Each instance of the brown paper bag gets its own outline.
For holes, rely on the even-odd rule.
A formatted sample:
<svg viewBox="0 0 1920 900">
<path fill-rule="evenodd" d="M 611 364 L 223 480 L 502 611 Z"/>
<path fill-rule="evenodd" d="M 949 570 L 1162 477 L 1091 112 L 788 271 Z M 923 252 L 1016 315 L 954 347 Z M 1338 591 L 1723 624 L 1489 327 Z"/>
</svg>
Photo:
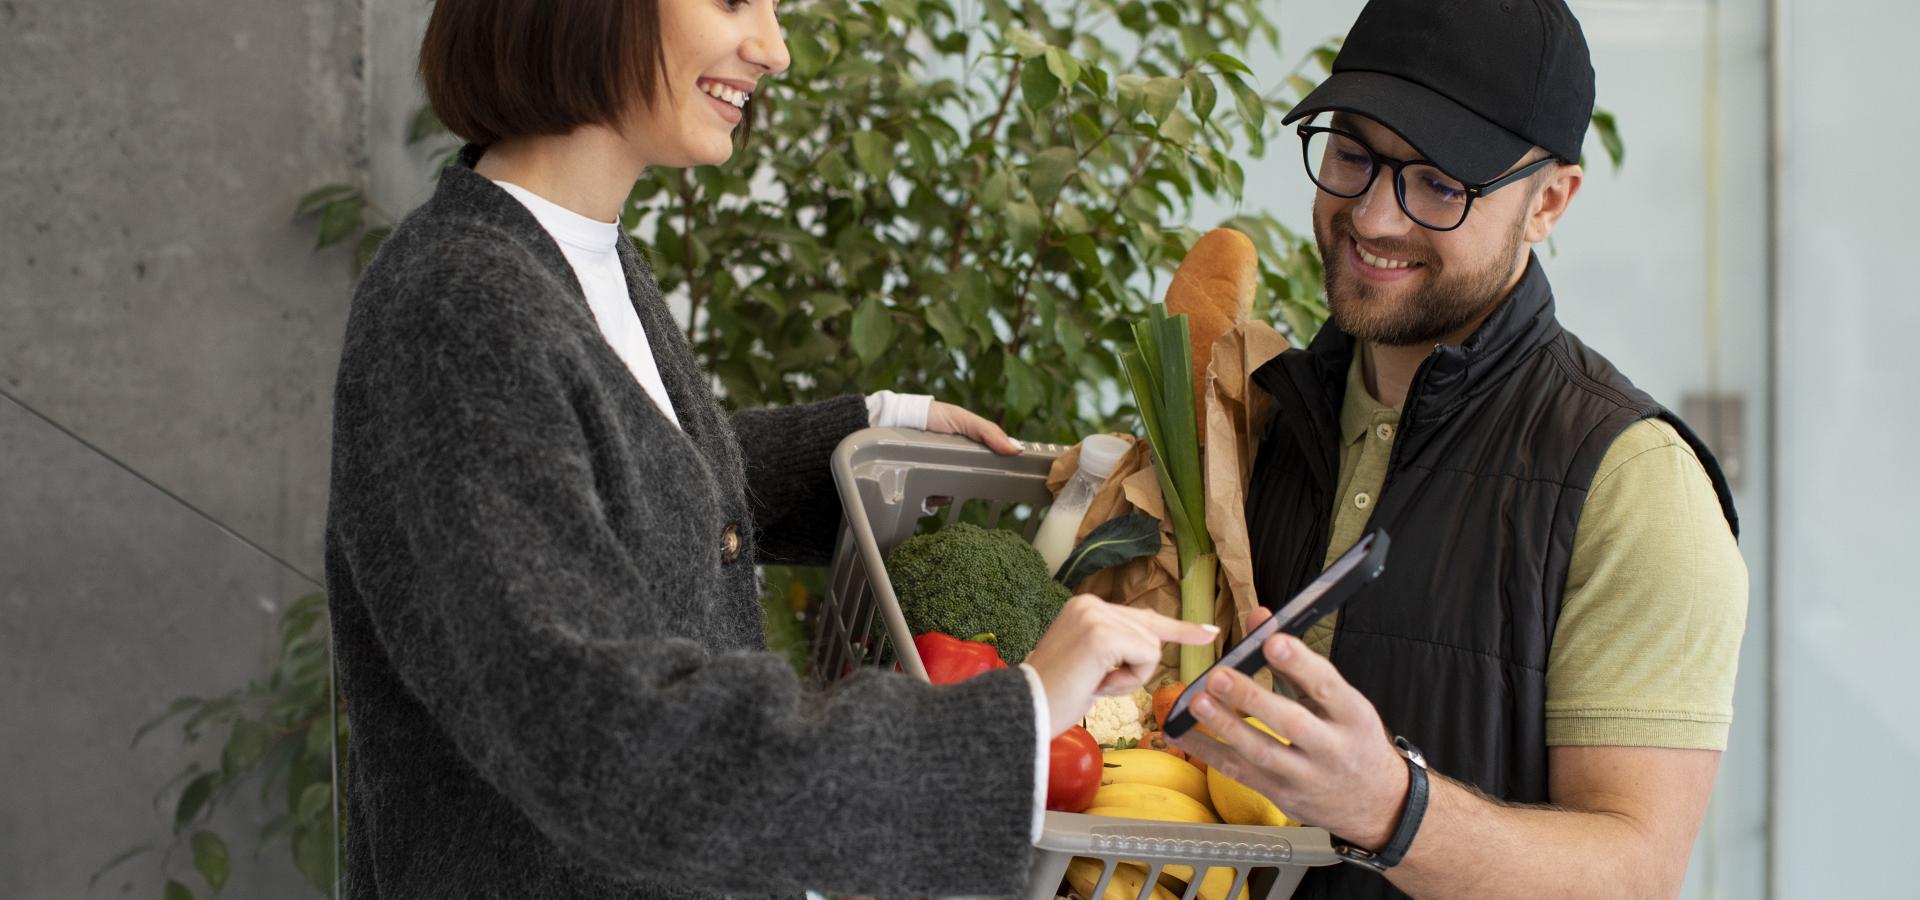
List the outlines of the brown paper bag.
<svg viewBox="0 0 1920 900">
<path fill-rule="evenodd" d="M 1244 632 L 1244 617 L 1258 606 L 1245 510 L 1245 498 L 1258 441 L 1255 423 L 1263 421 L 1269 396 L 1252 383 L 1251 373 L 1289 347 L 1287 341 L 1265 322 L 1243 321 L 1216 340 L 1207 375 L 1204 431 L 1207 437 L 1202 461 L 1207 485 L 1206 520 L 1220 564 L 1216 619 L 1228 641 L 1237 641 Z"/>
<path fill-rule="evenodd" d="M 1223 628 L 1219 649 L 1242 637 L 1244 616 L 1258 606 L 1244 508 L 1246 491 L 1258 438 L 1253 426 L 1263 421 L 1269 397 L 1251 383 L 1252 372 L 1287 348 L 1287 341 L 1265 322 L 1241 322 L 1217 339 L 1207 375 L 1204 427 L 1206 441 L 1203 462 L 1207 487 L 1206 519 L 1220 562 L 1214 622 Z M 1088 576 L 1078 591 L 1177 618 L 1180 612 L 1177 553 L 1147 441 L 1119 434 L 1134 444 L 1093 500 L 1075 538 L 1076 543 L 1105 521 L 1137 511 L 1156 517 L 1161 523 L 1162 546 L 1158 554 Z M 1048 487 L 1056 494 L 1079 467 L 1077 446 L 1056 460 L 1049 474 Z M 1161 670 L 1149 684 L 1155 686 L 1177 677 L 1178 646 L 1169 645 Z"/>
</svg>

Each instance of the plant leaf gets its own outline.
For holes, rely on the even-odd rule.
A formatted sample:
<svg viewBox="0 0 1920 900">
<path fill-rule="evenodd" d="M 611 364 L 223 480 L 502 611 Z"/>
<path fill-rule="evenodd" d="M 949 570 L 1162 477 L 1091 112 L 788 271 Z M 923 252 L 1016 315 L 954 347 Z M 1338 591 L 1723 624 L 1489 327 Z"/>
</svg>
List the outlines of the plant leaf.
<svg viewBox="0 0 1920 900">
<path fill-rule="evenodd" d="M 854 313 L 852 322 L 851 343 L 856 354 L 863 363 L 870 364 L 881 356 L 893 342 L 895 335 L 895 326 L 890 313 L 883 302 L 877 297 L 867 297 Z"/>
<path fill-rule="evenodd" d="M 327 782 L 319 782 L 307 786 L 302 792 L 296 814 L 302 822 L 315 823 L 321 820 L 323 815 L 330 807 L 333 797 L 332 785 Z"/>
<path fill-rule="evenodd" d="M 1156 77 L 1148 80 L 1145 87 L 1146 99 L 1145 109 L 1156 122 L 1164 122 L 1176 107 L 1182 94 L 1186 89 L 1186 84 L 1182 79 L 1170 77 Z"/>
<path fill-rule="evenodd" d="M 448 130 L 438 118 L 431 105 L 423 105 L 414 115 L 409 126 L 406 142 L 409 146 L 439 135 L 448 134 Z"/>
<path fill-rule="evenodd" d="M 223 769 L 231 774 L 246 770 L 259 762 L 272 742 L 272 731 L 263 723 L 247 719 L 241 719 L 234 722 L 229 739 L 223 751 L 222 760 Z"/>
<path fill-rule="evenodd" d="M 1022 59 L 1035 57 L 1045 53 L 1049 48 L 1047 44 L 1029 31 L 1021 28 L 1013 28 L 1008 31 L 1007 36 L 1008 43 Z"/>
<path fill-rule="evenodd" d="M 1264 101 L 1256 91 L 1239 78 L 1229 76 L 1227 80 L 1229 88 L 1234 95 L 1237 111 L 1250 130 L 1257 130 L 1264 126 L 1266 109 Z"/>
<path fill-rule="evenodd" d="M 220 777 L 218 772 L 208 772 L 194 779 L 183 791 L 176 807 L 174 822 L 176 832 L 197 819 L 211 797 Z"/>
<path fill-rule="evenodd" d="M 357 192 L 353 196 L 330 203 L 320 211 L 316 249 L 324 248 L 343 241 L 361 227 L 364 205 Z"/>
<path fill-rule="evenodd" d="M 164 900 L 195 900 L 195 895 L 187 886 L 177 881 L 169 879 L 164 886 L 163 896 Z"/>
<path fill-rule="evenodd" d="M 299 218 L 319 212 L 326 207 L 341 201 L 356 198 L 359 192 L 353 185 L 333 184 L 314 189 L 299 199 L 296 206 L 295 217 Z"/>
<path fill-rule="evenodd" d="M 1030 186 L 1036 202 L 1042 207 L 1051 206 L 1069 178 L 1074 174 L 1078 165 L 1078 156 L 1071 147 L 1053 147 L 1041 152 L 1034 158 L 1030 171 Z"/>
<path fill-rule="evenodd" d="M 151 844 L 141 844 L 121 852 L 110 859 L 91 875 L 88 882 L 88 888 L 90 892 L 100 878 L 116 867 L 129 860 L 144 853 L 150 852 L 154 849 Z"/>
<path fill-rule="evenodd" d="M 331 824 L 303 829 L 296 833 L 293 840 L 293 853 L 296 866 L 310 885 L 324 894 L 332 896 L 335 879 L 334 862 L 334 847 Z"/>
<path fill-rule="evenodd" d="M 201 698 L 193 697 L 185 697 L 174 700 L 164 712 L 142 724 L 136 731 L 130 744 L 130 749 L 138 744 L 145 735 L 169 719 L 204 702 Z"/>
<path fill-rule="evenodd" d="M 1071 589 L 1092 574 L 1146 556 L 1157 554 L 1161 546 L 1160 521 L 1141 512 L 1108 520 L 1094 529 L 1072 550 L 1055 575 L 1055 579 Z"/>
<path fill-rule="evenodd" d="M 1624 143 L 1619 132 L 1616 118 L 1614 114 L 1606 110 L 1596 109 L 1592 115 L 1592 123 L 1611 162 L 1613 170 L 1617 172 L 1623 166 L 1625 151 Z"/>
<path fill-rule="evenodd" d="M 1043 394 L 1043 388 L 1038 376 L 1029 364 L 1009 353 L 1005 357 L 1004 371 L 1006 382 L 1005 398 L 1010 412 L 1023 417 L 1029 414 L 1038 406 Z"/>
<path fill-rule="evenodd" d="M 927 321 L 940 336 L 947 348 L 960 349 L 966 346 L 969 333 L 968 325 L 961 319 L 955 302 L 933 302 L 927 306 Z"/>
<path fill-rule="evenodd" d="M 228 880 L 230 857 L 226 842 L 216 834 L 205 830 L 196 832 L 192 837 L 191 844 L 195 868 L 199 871 L 216 895 Z"/>
<path fill-rule="evenodd" d="M 1059 80 L 1046 66 L 1029 63 L 1022 68 L 1020 78 L 1023 97 L 1030 108 L 1040 112 L 1050 106 L 1059 95 L 1061 85 Z"/>
<path fill-rule="evenodd" d="M 891 153 L 890 140 L 875 131 L 860 131 L 852 136 L 854 151 L 863 171 L 876 180 L 883 179 L 893 170 L 894 162 Z"/>
<path fill-rule="evenodd" d="M 1217 89 L 1211 77 L 1205 73 L 1195 70 L 1187 73 L 1186 80 L 1191 106 L 1196 118 L 1203 123 L 1207 122 L 1217 101 Z"/>
<path fill-rule="evenodd" d="M 1235 57 L 1225 53 L 1215 52 L 1206 55 L 1204 59 L 1223 72 L 1230 73 L 1251 77 L 1254 73 L 1246 63 Z"/>
<path fill-rule="evenodd" d="M 1078 62 L 1057 47 L 1049 47 L 1045 52 L 1045 61 L 1048 70 L 1060 83 L 1063 88 L 1069 88 L 1078 81 L 1080 74 L 1080 67 Z"/>
</svg>

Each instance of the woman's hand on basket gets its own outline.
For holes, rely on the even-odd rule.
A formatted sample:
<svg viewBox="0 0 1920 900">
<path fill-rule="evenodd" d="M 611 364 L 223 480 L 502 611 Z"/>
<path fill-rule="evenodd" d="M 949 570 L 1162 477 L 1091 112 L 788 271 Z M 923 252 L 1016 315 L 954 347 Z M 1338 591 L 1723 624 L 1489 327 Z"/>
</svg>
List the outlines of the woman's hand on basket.
<svg viewBox="0 0 1920 900">
<path fill-rule="evenodd" d="M 1106 602 L 1095 595 L 1074 595 L 1025 661 L 1039 676 L 1049 707 L 1052 738 L 1083 719 L 1095 697 L 1126 694 L 1144 685 L 1162 659 L 1163 642 L 1198 645 L 1212 642 L 1218 635 L 1217 626 L 1190 624 L 1149 611 Z"/>
<path fill-rule="evenodd" d="M 1022 449 L 1021 445 L 1009 437 L 1001 427 L 993 422 L 960 406 L 935 400 L 929 407 L 926 430 L 930 432 L 952 434 L 969 438 L 1002 455 L 1018 455 Z"/>
</svg>

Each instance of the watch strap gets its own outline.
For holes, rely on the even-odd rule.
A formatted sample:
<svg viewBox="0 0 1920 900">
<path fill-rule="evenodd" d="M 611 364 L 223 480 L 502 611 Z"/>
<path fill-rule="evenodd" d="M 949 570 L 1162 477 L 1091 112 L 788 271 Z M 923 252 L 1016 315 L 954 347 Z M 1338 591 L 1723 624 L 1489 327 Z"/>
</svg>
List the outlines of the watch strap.
<svg viewBox="0 0 1920 900">
<path fill-rule="evenodd" d="M 1399 864 L 1409 850 L 1423 820 L 1430 793 L 1430 785 L 1424 757 L 1418 749 L 1403 737 L 1396 737 L 1394 741 L 1396 748 L 1406 761 L 1409 771 L 1408 789 L 1399 820 L 1386 845 L 1376 851 L 1368 851 L 1343 843 L 1335 845 L 1336 852 L 1345 861 L 1364 866 L 1378 872 L 1383 872 Z"/>
</svg>

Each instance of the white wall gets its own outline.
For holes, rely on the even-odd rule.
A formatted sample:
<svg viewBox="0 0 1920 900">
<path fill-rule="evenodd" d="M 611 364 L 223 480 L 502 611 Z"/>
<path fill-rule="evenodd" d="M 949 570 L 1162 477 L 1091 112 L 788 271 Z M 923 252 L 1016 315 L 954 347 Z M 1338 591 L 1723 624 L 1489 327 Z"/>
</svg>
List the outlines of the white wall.
<svg viewBox="0 0 1920 900">
<path fill-rule="evenodd" d="M 1911 475 L 1920 424 L 1913 412 L 1913 390 L 1920 385 L 1920 356 L 1908 344 L 1920 330 L 1920 310 L 1902 268 L 1913 248 L 1920 189 L 1901 157 L 1920 140 L 1912 110 L 1920 96 L 1911 67 L 1920 7 L 1891 0 L 1799 0 L 1787 4 L 1784 30 L 1787 66 L 1781 371 L 1781 586 L 1778 807 L 1782 837 L 1774 864 L 1782 897 L 1913 897 L 1913 878 L 1900 851 L 1883 861 L 1868 848 L 1905 843 L 1911 806 L 1920 799 L 1920 705 L 1915 702 L 1914 641 L 1920 637 L 1920 593 L 1912 573 L 1920 483 Z"/>
</svg>

